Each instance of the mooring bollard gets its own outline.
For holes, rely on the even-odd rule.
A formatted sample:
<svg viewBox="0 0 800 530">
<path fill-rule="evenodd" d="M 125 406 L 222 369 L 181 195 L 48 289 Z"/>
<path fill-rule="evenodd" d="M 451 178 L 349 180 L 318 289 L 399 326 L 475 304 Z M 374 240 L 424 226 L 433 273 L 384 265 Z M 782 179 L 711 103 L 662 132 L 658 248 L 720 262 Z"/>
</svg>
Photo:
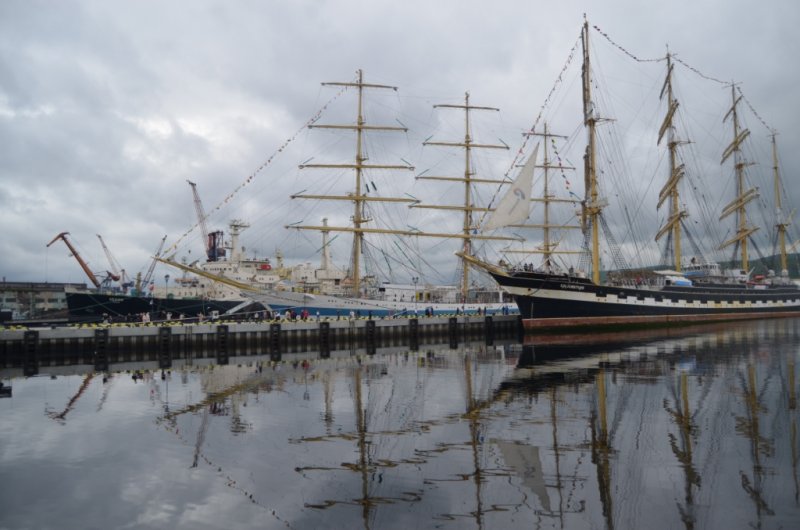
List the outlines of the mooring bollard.
<svg viewBox="0 0 800 530">
<path fill-rule="evenodd" d="M 419 351 L 419 323 L 418 319 L 414 318 L 414 319 L 409 320 L 409 347 L 411 351 Z"/>
<path fill-rule="evenodd" d="M 366 323 L 365 334 L 366 350 L 368 355 L 374 355 L 376 352 L 376 322 L 373 320 L 368 320 Z"/>
<path fill-rule="evenodd" d="M 95 330 L 94 335 L 94 349 L 93 358 L 94 370 L 99 372 L 108 371 L 109 369 L 108 352 L 108 346 L 109 332 L 108 328 L 100 328 Z"/>
<path fill-rule="evenodd" d="M 449 345 L 450 349 L 457 349 L 459 344 L 458 333 L 458 317 L 450 317 L 448 325 L 449 337 Z"/>
<path fill-rule="evenodd" d="M 159 368 L 164 369 L 172 367 L 171 344 L 171 327 L 163 326 L 158 328 L 158 358 Z"/>
<path fill-rule="evenodd" d="M 277 323 L 272 323 L 274 324 L 270 324 L 270 359 L 275 362 L 280 361 L 282 356 L 281 345 L 281 325 Z"/>
<path fill-rule="evenodd" d="M 494 345 L 494 333 L 493 320 L 491 316 L 486 316 L 484 320 L 484 328 L 485 344 L 489 346 Z"/>
<path fill-rule="evenodd" d="M 319 335 L 319 346 L 320 354 L 321 358 L 329 358 L 331 349 L 330 346 L 330 322 L 320 322 L 318 331 Z"/>
<path fill-rule="evenodd" d="M 39 335 L 38 331 L 24 331 L 23 342 L 23 375 L 27 377 L 35 375 L 39 373 L 38 360 L 38 343 Z"/>
<path fill-rule="evenodd" d="M 227 325 L 217 325 L 217 364 L 224 365 L 228 365 L 228 346 L 229 330 Z"/>
</svg>

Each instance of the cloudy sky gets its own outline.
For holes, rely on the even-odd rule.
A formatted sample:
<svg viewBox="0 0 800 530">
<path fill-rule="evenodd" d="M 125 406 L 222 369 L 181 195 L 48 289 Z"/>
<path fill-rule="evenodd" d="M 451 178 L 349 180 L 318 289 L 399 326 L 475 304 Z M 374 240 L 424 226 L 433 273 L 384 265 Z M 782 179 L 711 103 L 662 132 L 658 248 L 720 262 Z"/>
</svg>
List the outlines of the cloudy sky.
<svg viewBox="0 0 800 530">
<path fill-rule="evenodd" d="M 319 164 L 331 160 L 302 126 L 334 97 L 321 121 L 334 122 L 337 104 L 347 105 L 352 118 L 353 102 L 320 82 L 353 80 L 357 69 L 363 69 L 366 81 L 399 87 L 374 112 L 400 110 L 402 124 L 412 129 L 390 154 L 424 170 L 420 146 L 426 138 L 455 141 L 433 104 L 459 104 L 468 90 L 474 104 L 501 108 L 487 142 L 505 141 L 514 153 L 521 146 L 521 132 L 530 128 L 579 35 L 583 14 L 618 44 L 639 57 L 662 57 L 666 47 L 707 76 L 736 81 L 761 118 L 780 133 L 781 167 L 795 205 L 800 197 L 791 184 L 800 167 L 797 96 L 800 4 L 793 0 L 771 0 L 758 6 L 742 0 L 677 0 L 673 2 L 541 0 L 483 2 L 468 0 L 374 2 L 309 0 L 285 1 L 0 1 L 0 224 L 3 228 L 0 274 L 8 281 L 86 282 L 84 274 L 61 242 L 45 247 L 59 232 L 67 232 L 94 271 L 109 268 L 96 235 L 101 234 L 116 258 L 130 274 L 143 270 L 164 234 L 177 255 L 195 260 L 203 254 L 197 230 L 183 236 L 197 222 L 187 178 L 197 183 L 212 228 L 223 228 L 234 216 L 252 223 L 242 240 L 250 253 L 272 257 L 279 247 L 288 262 L 318 261 L 319 237 L 285 230 L 282 225 L 298 221 L 318 225 L 321 215 L 305 217 L 287 197 L 321 180 L 298 175 L 297 165 L 313 156 Z M 338 249 L 334 257 L 346 260 L 346 250 Z M 345 192 L 331 185 L 325 192 Z M 327 145 L 342 148 L 334 138 Z"/>
</svg>

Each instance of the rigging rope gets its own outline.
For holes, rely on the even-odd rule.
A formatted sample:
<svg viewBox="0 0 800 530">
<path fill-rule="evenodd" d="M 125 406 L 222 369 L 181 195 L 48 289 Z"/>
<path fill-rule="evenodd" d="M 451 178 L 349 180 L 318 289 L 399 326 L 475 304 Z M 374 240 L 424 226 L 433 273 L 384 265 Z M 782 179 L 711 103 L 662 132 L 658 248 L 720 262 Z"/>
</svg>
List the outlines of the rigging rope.
<svg viewBox="0 0 800 530">
<path fill-rule="evenodd" d="M 728 85 L 730 83 L 713 77 L 705 74 L 693 67 L 688 64 L 684 61 L 677 57 L 673 55 L 672 58 L 675 61 L 681 64 L 701 77 L 714 82 L 724 85 Z"/>
<path fill-rule="evenodd" d="M 744 94 L 739 86 L 735 87 L 739 93 L 746 104 L 751 111 L 760 122 L 770 133 L 775 134 L 776 130 L 770 127 L 766 122 L 756 111 Z"/>
<path fill-rule="evenodd" d="M 639 58 L 617 43 L 610 38 L 609 35 L 602 31 L 598 26 L 595 25 L 592 27 L 610 43 L 615 47 L 631 58 L 638 62 L 659 62 L 667 60 L 665 58 L 643 59 Z"/>
<path fill-rule="evenodd" d="M 609 247 L 611 251 L 612 261 L 618 270 L 630 270 L 630 266 L 625 260 L 623 256 L 619 245 L 616 241 L 605 219 L 605 215 L 599 215 L 600 225 L 604 233 L 606 238 L 609 243 Z"/>
<path fill-rule="evenodd" d="M 584 232 L 584 238 L 579 257 L 578 268 L 580 270 L 589 270 L 589 266 L 591 262 L 590 239 L 591 241 L 591 223 L 587 223 L 586 228 Z"/>
</svg>

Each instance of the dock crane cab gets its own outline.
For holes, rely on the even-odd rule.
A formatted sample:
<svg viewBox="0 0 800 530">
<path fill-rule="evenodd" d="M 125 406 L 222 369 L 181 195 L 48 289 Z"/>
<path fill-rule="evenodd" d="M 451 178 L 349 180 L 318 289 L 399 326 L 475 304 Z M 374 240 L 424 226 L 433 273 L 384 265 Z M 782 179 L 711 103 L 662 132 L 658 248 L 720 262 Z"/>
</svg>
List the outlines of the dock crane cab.
<svg viewBox="0 0 800 530">
<path fill-rule="evenodd" d="M 223 231 L 219 230 L 209 233 L 206 223 L 206 215 L 203 208 L 201 200 L 197 191 L 196 183 L 186 180 L 192 189 L 193 198 L 200 228 L 202 233 L 207 259 L 211 263 L 225 257 L 226 253 L 223 240 Z"/>
</svg>

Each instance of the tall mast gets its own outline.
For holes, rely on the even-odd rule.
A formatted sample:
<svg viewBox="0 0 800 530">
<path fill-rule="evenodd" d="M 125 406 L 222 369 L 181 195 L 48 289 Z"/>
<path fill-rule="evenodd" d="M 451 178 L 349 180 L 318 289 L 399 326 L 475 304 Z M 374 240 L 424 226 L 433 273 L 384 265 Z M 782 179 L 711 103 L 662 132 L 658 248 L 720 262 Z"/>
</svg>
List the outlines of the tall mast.
<svg viewBox="0 0 800 530">
<path fill-rule="evenodd" d="M 354 204 L 353 226 L 305 225 L 289 225 L 284 228 L 319 231 L 325 234 L 332 232 L 348 232 L 353 234 L 353 243 L 351 260 L 352 264 L 350 275 L 352 283 L 352 294 L 357 297 L 361 295 L 361 259 L 363 238 L 365 234 L 381 234 L 403 236 L 416 236 L 446 238 L 508 240 L 517 240 L 511 237 L 443 233 L 377 228 L 365 226 L 371 219 L 366 216 L 364 210 L 368 202 L 382 202 L 405 203 L 419 207 L 417 199 L 398 197 L 380 197 L 366 194 L 362 189 L 363 171 L 375 169 L 400 170 L 415 170 L 411 165 L 378 165 L 365 163 L 367 157 L 363 150 L 364 133 L 375 131 L 406 132 L 406 127 L 373 125 L 367 124 L 363 116 L 363 91 L 369 88 L 398 90 L 392 86 L 364 83 L 362 70 L 358 70 L 356 82 L 335 82 L 321 83 L 325 86 L 357 87 L 358 91 L 358 103 L 357 120 L 355 125 L 323 125 L 319 124 L 309 125 L 309 128 L 320 128 L 356 131 L 356 143 L 355 164 L 303 164 L 298 168 L 353 169 L 355 173 L 355 191 L 341 195 L 294 194 L 290 198 L 342 201 L 350 201 Z"/>
<path fill-rule="evenodd" d="M 720 220 L 735 212 L 737 216 L 737 233 L 719 247 L 724 248 L 736 243 L 740 248 L 741 268 L 745 271 L 749 271 L 748 248 L 747 242 L 750 235 L 759 229 L 756 227 L 749 227 L 747 222 L 746 205 L 751 201 L 759 196 L 757 188 L 745 190 L 744 169 L 749 163 L 745 162 L 742 157 L 740 146 L 750 133 L 749 129 L 741 129 L 737 109 L 738 102 L 742 99 L 736 97 L 735 84 L 731 83 L 732 106 L 723 121 L 732 116 L 734 139 L 724 152 L 721 160 L 722 164 L 733 154 L 737 191 L 737 197 L 723 209 Z"/>
<path fill-rule="evenodd" d="M 321 128 L 354 130 L 356 134 L 356 145 L 355 162 L 351 164 L 303 164 L 299 168 L 353 169 L 355 173 L 355 192 L 341 196 L 297 194 L 291 198 L 307 198 L 353 202 L 353 227 L 338 227 L 341 230 L 353 232 L 353 239 L 351 263 L 351 276 L 353 295 L 360 296 L 361 292 L 361 260 L 363 236 L 368 230 L 363 225 L 369 221 L 364 214 L 365 204 L 370 201 L 399 202 L 412 203 L 414 199 L 398 198 L 368 197 L 362 190 L 363 173 L 365 169 L 398 169 L 413 170 L 413 166 L 403 165 L 383 165 L 365 164 L 366 158 L 363 151 L 363 137 L 365 131 L 408 131 L 405 127 L 373 125 L 367 125 L 363 115 L 363 97 L 365 88 L 398 90 L 392 86 L 364 83 L 362 70 L 358 70 L 356 82 L 334 82 L 322 83 L 323 86 L 357 87 L 357 119 L 355 125 L 309 125 L 309 128 Z M 324 226 L 299 226 L 293 227 L 300 229 L 318 230 L 326 233 L 337 228 Z"/>
<path fill-rule="evenodd" d="M 788 219 L 783 213 L 782 209 L 781 188 L 781 182 L 778 163 L 776 139 L 777 133 L 773 132 L 771 135 L 772 145 L 773 170 L 774 180 L 774 190 L 776 213 L 777 218 L 776 227 L 778 235 L 778 243 L 780 255 L 780 261 L 781 271 L 788 271 L 788 264 L 786 244 L 786 232 L 790 223 Z"/>
<path fill-rule="evenodd" d="M 573 199 L 557 198 L 549 190 L 550 169 L 574 170 L 574 167 L 561 165 L 553 165 L 550 157 L 548 144 L 555 138 L 565 139 L 568 137 L 550 133 L 546 122 L 542 133 L 532 132 L 522 133 L 526 135 L 542 137 L 544 145 L 544 157 L 543 164 L 535 166 L 544 170 L 543 194 L 541 198 L 536 197 L 530 198 L 531 202 L 543 204 L 543 224 L 509 225 L 522 228 L 543 229 L 543 243 L 539 248 L 529 249 L 505 249 L 503 253 L 532 254 L 543 254 L 543 266 L 548 271 L 552 269 L 553 261 L 553 254 L 577 254 L 581 251 L 556 250 L 560 242 L 553 242 L 551 236 L 551 230 L 580 229 L 580 225 L 550 224 L 550 210 L 553 203 L 575 203 Z"/>
<path fill-rule="evenodd" d="M 673 246 L 674 261 L 673 266 L 674 270 L 680 272 L 682 267 L 681 244 L 681 220 L 687 215 L 685 211 L 680 209 L 678 184 L 684 175 L 684 164 L 677 164 L 677 147 L 684 142 L 677 140 L 673 123 L 674 116 L 679 105 L 673 94 L 672 79 L 673 64 L 671 58 L 671 54 L 667 53 L 666 59 L 667 63 L 667 74 L 661 94 L 662 100 L 666 92 L 668 110 L 660 129 L 657 143 L 660 143 L 666 132 L 668 137 L 669 167 L 669 179 L 659 193 L 658 209 L 669 197 L 670 215 L 666 222 L 655 236 L 656 242 L 667 233 L 671 234 Z"/>
<path fill-rule="evenodd" d="M 475 226 L 473 212 L 479 211 L 486 212 L 487 208 L 476 207 L 472 200 L 472 185 L 476 183 L 493 183 L 500 184 L 506 182 L 501 180 L 472 178 L 474 174 L 471 165 L 471 155 L 473 149 L 508 149 L 507 145 L 480 144 L 472 142 L 470 120 L 470 112 L 476 110 L 500 111 L 496 108 L 471 105 L 469 92 L 465 92 L 465 101 L 464 105 L 444 104 L 434 105 L 434 108 L 451 108 L 463 110 L 465 115 L 465 133 L 463 142 L 424 142 L 423 145 L 431 145 L 464 148 L 465 169 L 463 177 L 420 176 L 418 179 L 459 181 L 464 183 L 464 201 L 463 206 L 415 205 L 411 207 L 426 208 L 463 210 L 463 217 L 462 236 L 463 240 L 462 253 L 468 256 L 472 254 L 472 241 L 477 238 L 472 233 Z M 462 299 L 466 298 L 469 285 L 469 269 L 467 261 L 462 257 L 462 268 L 461 291 Z M 513 239 L 489 236 L 488 239 Z"/>
<path fill-rule="evenodd" d="M 589 44 L 589 31 L 588 20 L 585 20 L 582 35 L 583 61 L 583 69 L 582 73 L 583 91 L 584 123 L 587 129 L 588 137 L 585 159 L 585 180 L 587 196 L 587 202 L 583 205 L 584 219 L 588 218 L 588 222 L 591 234 L 592 282 L 600 284 L 599 219 L 604 205 L 600 203 L 596 174 L 596 124 L 598 120 L 595 116 L 594 107 L 591 97 L 591 82 Z"/>
</svg>

